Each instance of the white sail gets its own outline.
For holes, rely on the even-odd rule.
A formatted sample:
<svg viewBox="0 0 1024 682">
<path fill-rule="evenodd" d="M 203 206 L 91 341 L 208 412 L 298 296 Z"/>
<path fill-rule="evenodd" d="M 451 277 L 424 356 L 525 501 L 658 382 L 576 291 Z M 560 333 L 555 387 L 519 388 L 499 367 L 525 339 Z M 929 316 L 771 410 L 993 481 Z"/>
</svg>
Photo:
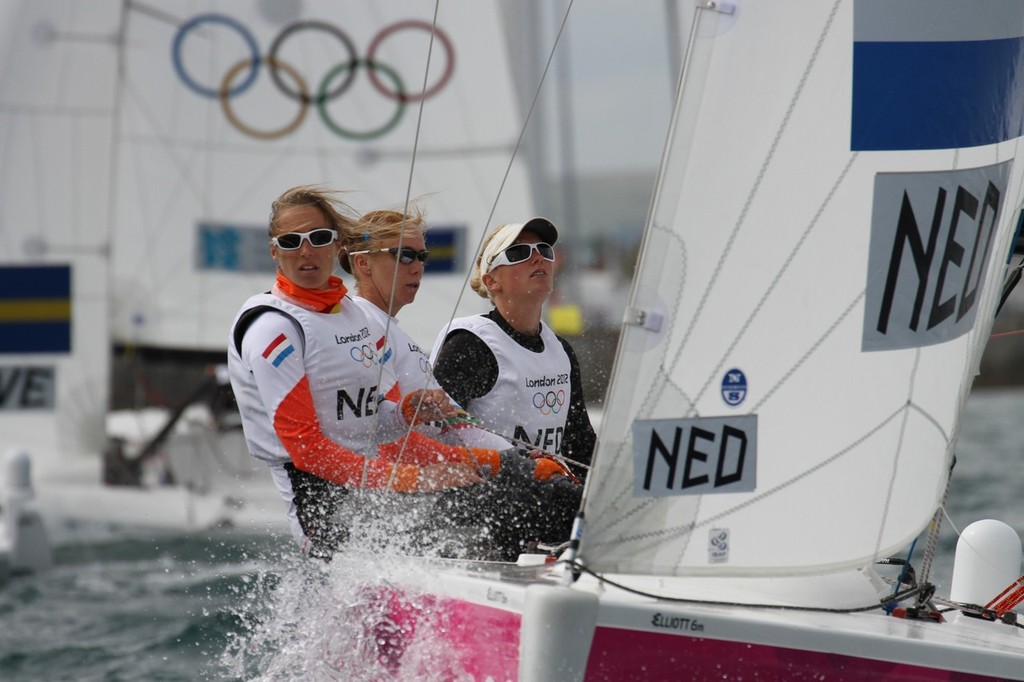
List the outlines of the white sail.
<svg viewBox="0 0 1024 682">
<path fill-rule="evenodd" d="M 248 295 L 269 289 L 275 277 L 266 228 L 272 200 L 289 187 L 310 183 L 340 189 L 356 212 L 402 207 L 407 198 L 418 199 L 427 216 L 431 257 L 416 303 L 401 312 L 402 327 L 427 348 L 449 316 L 483 309 L 483 299 L 471 294 L 455 309 L 479 241 L 490 224 L 530 215 L 532 202 L 524 164 L 510 159 L 522 128 L 499 3 L 458 0 L 228 2 L 144 2 L 113 0 L 24 2 L 0 4 L 0 284 L 0 452 L 16 446 L 33 452 L 35 473 L 97 486 L 110 404 L 112 347 L 224 352 L 232 318 Z M 203 472 L 211 466 L 208 457 L 193 468 Z M 160 425 L 138 436 L 144 443 Z M 179 482 L 193 476 L 178 470 Z"/>
<path fill-rule="evenodd" d="M 823 572 L 864 565 L 905 546 L 924 528 L 940 503 L 956 445 L 958 421 L 990 328 L 1022 199 L 1020 57 L 1024 7 L 1014 2 L 977 3 L 853 0 L 785 3 L 738 2 L 697 9 L 679 99 L 613 375 L 587 495 L 581 557 L 593 570 L 645 574 L 780 575 Z"/>
<path fill-rule="evenodd" d="M 118 148 L 113 270 L 116 302 L 112 317 L 115 338 L 152 346 L 221 349 L 225 342 L 225 325 L 247 293 L 268 288 L 272 275 L 266 233 L 270 202 L 285 188 L 305 182 L 346 189 L 346 199 L 360 211 L 401 206 L 408 195 L 423 198 L 432 238 L 448 238 L 450 247 L 437 246 L 417 303 L 402 314 L 403 327 L 421 343 L 430 343 L 442 323 L 438 311 L 451 312 L 505 176 L 521 124 L 496 3 L 443 2 L 434 21 L 435 2 L 413 0 L 401 2 L 180 3 L 149 12 L 131 3 L 124 35 L 123 78 L 117 124 Z M 515 164 L 506 185 L 499 215 L 519 215 L 531 205 L 523 166 Z M 329 95 L 322 105 L 316 100 L 323 87 Z M 226 82 L 230 95 L 218 96 Z"/>
<path fill-rule="evenodd" d="M 117 54 L 115 38 L 121 3 L 25 3 L 4 4 L 0 67 L 0 276 L 6 279 L 0 311 L 0 383 L 4 388 L 0 408 L 0 448 L 20 447 L 69 453 L 96 452 L 102 447 L 109 389 L 108 272 L 112 216 L 109 204 Z"/>
</svg>

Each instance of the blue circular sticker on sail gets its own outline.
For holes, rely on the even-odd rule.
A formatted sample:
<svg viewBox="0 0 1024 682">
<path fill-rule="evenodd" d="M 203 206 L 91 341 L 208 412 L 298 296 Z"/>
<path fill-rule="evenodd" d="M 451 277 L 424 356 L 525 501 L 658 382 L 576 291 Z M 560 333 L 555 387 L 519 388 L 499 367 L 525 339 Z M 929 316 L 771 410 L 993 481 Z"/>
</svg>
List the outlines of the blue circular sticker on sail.
<svg viewBox="0 0 1024 682">
<path fill-rule="evenodd" d="M 724 401 L 729 405 L 735 407 L 742 403 L 746 396 L 748 387 L 745 375 L 740 369 L 734 368 L 727 371 L 723 377 L 721 385 L 721 393 Z"/>
</svg>

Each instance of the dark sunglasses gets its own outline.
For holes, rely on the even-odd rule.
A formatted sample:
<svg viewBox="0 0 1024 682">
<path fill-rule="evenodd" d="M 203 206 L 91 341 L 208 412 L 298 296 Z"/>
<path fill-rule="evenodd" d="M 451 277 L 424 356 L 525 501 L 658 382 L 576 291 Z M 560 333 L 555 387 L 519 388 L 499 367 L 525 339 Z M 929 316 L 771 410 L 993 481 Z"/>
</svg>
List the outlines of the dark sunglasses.
<svg viewBox="0 0 1024 682">
<path fill-rule="evenodd" d="M 553 246 L 543 242 L 537 243 L 521 243 L 510 246 L 497 254 L 491 262 L 487 271 L 488 272 L 501 265 L 511 265 L 526 261 L 531 258 L 534 250 L 541 255 L 541 257 L 548 261 L 554 261 L 554 255 Z"/>
<path fill-rule="evenodd" d="M 426 250 L 419 251 L 409 247 L 391 247 L 349 252 L 350 255 L 377 253 L 388 253 L 397 259 L 399 263 L 406 265 L 410 264 L 417 260 L 424 264 L 428 261 L 430 251 Z"/>
<path fill-rule="evenodd" d="M 312 247 L 319 248 L 326 246 L 334 242 L 337 238 L 338 234 L 336 230 L 328 228 L 319 228 L 306 232 L 293 232 L 284 234 L 271 238 L 271 242 L 280 249 L 288 251 L 300 249 L 303 241 L 308 241 Z"/>
</svg>

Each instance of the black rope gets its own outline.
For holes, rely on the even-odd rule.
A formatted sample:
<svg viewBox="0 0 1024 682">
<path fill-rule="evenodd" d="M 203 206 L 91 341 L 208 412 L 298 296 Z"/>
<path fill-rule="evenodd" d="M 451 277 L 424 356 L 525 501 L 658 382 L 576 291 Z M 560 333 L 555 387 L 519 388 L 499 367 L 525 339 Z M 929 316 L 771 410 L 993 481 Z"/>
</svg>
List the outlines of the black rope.
<svg viewBox="0 0 1024 682">
<path fill-rule="evenodd" d="M 935 601 L 951 607 L 941 611 L 935 610 L 923 610 L 919 607 L 907 608 L 906 618 L 935 620 L 934 615 L 958 609 L 967 615 L 992 622 L 998 622 L 1024 629 L 1024 625 L 1018 622 L 1016 613 L 1010 611 L 1001 616 L 993 610 L 974 604 L 955 602 L 935 597 L 935 585 L 928 583 L 917 585 L 912 582 L 910 587 L 871 604 L 859 607 L 838 608 L 752 603 L 697 599 L 662 595 L 630 587 L 612 580 L 592 570 L 575 560 L 563 560 L 555 563 L 567 565 L 575 576 L 586 573 L 606 584 L 638 596 L 669 602 L 711 606 L 722 606 L 791 611 L 831 613 L 858 613 L 878 609 L 891 613 L 893 604 L 921 595 L 917 603 Z M 916 582 L 913 569 L 907 561 L 896 558 L 889 558 L 876 563 L 884 565 L 904 565 L 906 569 L 900 576 L 909 575 L 911 581 Z"/>
<path fill-rule="evenodd" d="M 995 313 L 997 317 L 1007 300 L 1014 289 L 1020 281 L 1022 276 L 1022 268 L 1024 268 L 1024 260 L 1023 258 L 1009 276 L 1003 286 L 1001 297 Z"/>
<path fill-rule="evenodd" d="M 602 582 L 635 595 L 669 602 L 713 606 L 729 606 L 764 609 L 833 613 L 850 613 L 863 612 L 879 609 L 884 609 L 885 605 L 894 601 L 898 602 L 935 588 L 931 585 L 915 586 L 889 596 L 883 600 L 860 607 L 838 608 L 768 604 L 707 600 L 661 595 L 629 587 L 608 578 L 590 569 L 576 561 L 560 561 L 559 563 L 568 565 L 572 571 L 587 573 Z"/>
</svg>

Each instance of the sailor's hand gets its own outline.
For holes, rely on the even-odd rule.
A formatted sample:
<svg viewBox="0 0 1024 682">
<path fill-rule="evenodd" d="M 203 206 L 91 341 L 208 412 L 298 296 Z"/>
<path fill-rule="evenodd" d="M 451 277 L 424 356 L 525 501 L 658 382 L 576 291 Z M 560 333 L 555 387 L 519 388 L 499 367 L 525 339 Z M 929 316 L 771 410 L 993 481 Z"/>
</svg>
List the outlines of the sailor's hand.
<svg viewBox="0 0 1024 682">
<path fill-rule="evenodd" d="M 453 429 L 463 429 L 475 427 L 479 423 L 470 414 L 458 406 L 453 404 L 453 414 L 445 418 L 442 430 L 447 431 Z"/>
<path fill-rule="evenodd" d="M 499 472 L 501 464 L 501 456 L 499 451 L 493 449 L 473 448 L 464 448 L 463 461 L 470 465 L 483 476 L 494 476 Z"/>
<path fill-rule="evenodd" d="M 538 481 L 553 481 L 559 477 L 568 479 L 574 483 L 578 483 L 575 477 L 566 465 L 554 458 L 541 456 L 532 458 L 535 462 L 534 479 Z"/>
<path fill-rule="evenodd" d="M 543 482 L 552 481 L 556 477 L 564 477 L 573 482 L 577 482 L 575 477 L 565 464 L 549 454 L 532 447 L 517 446 L 501 452 L 501 460 L 503 468 L 507 466 L 513 471 L 513 475 L 530 478 L 534 480 Z"/>
<path fill-rule="evenodd" d="M 419 389 L 404 396 L 401 402 L 401 413 L 407 424 L 419 424 L 437 421 L 442 421 L 456 416 L 457 412 L 446 393 L 440 389 Z"/>
<path fill-rule="evenodd" d="M 535 463 L 529 456 L 530 452 L 527 448 L 516 446 L 499 452 L 501 461 L 500 475 L 504 477 L 511 477 L 528 480 L 532 478 L 535 467 Z"/>
<path fill-rule="evenodd" d="M 474 466 L 463 462 L 441 462 L 421 467 L 417 488 L 417 492 L 433 492 L 449 488 L 463 487 L 483 482 L 483 479 Z"/>
</svg>

